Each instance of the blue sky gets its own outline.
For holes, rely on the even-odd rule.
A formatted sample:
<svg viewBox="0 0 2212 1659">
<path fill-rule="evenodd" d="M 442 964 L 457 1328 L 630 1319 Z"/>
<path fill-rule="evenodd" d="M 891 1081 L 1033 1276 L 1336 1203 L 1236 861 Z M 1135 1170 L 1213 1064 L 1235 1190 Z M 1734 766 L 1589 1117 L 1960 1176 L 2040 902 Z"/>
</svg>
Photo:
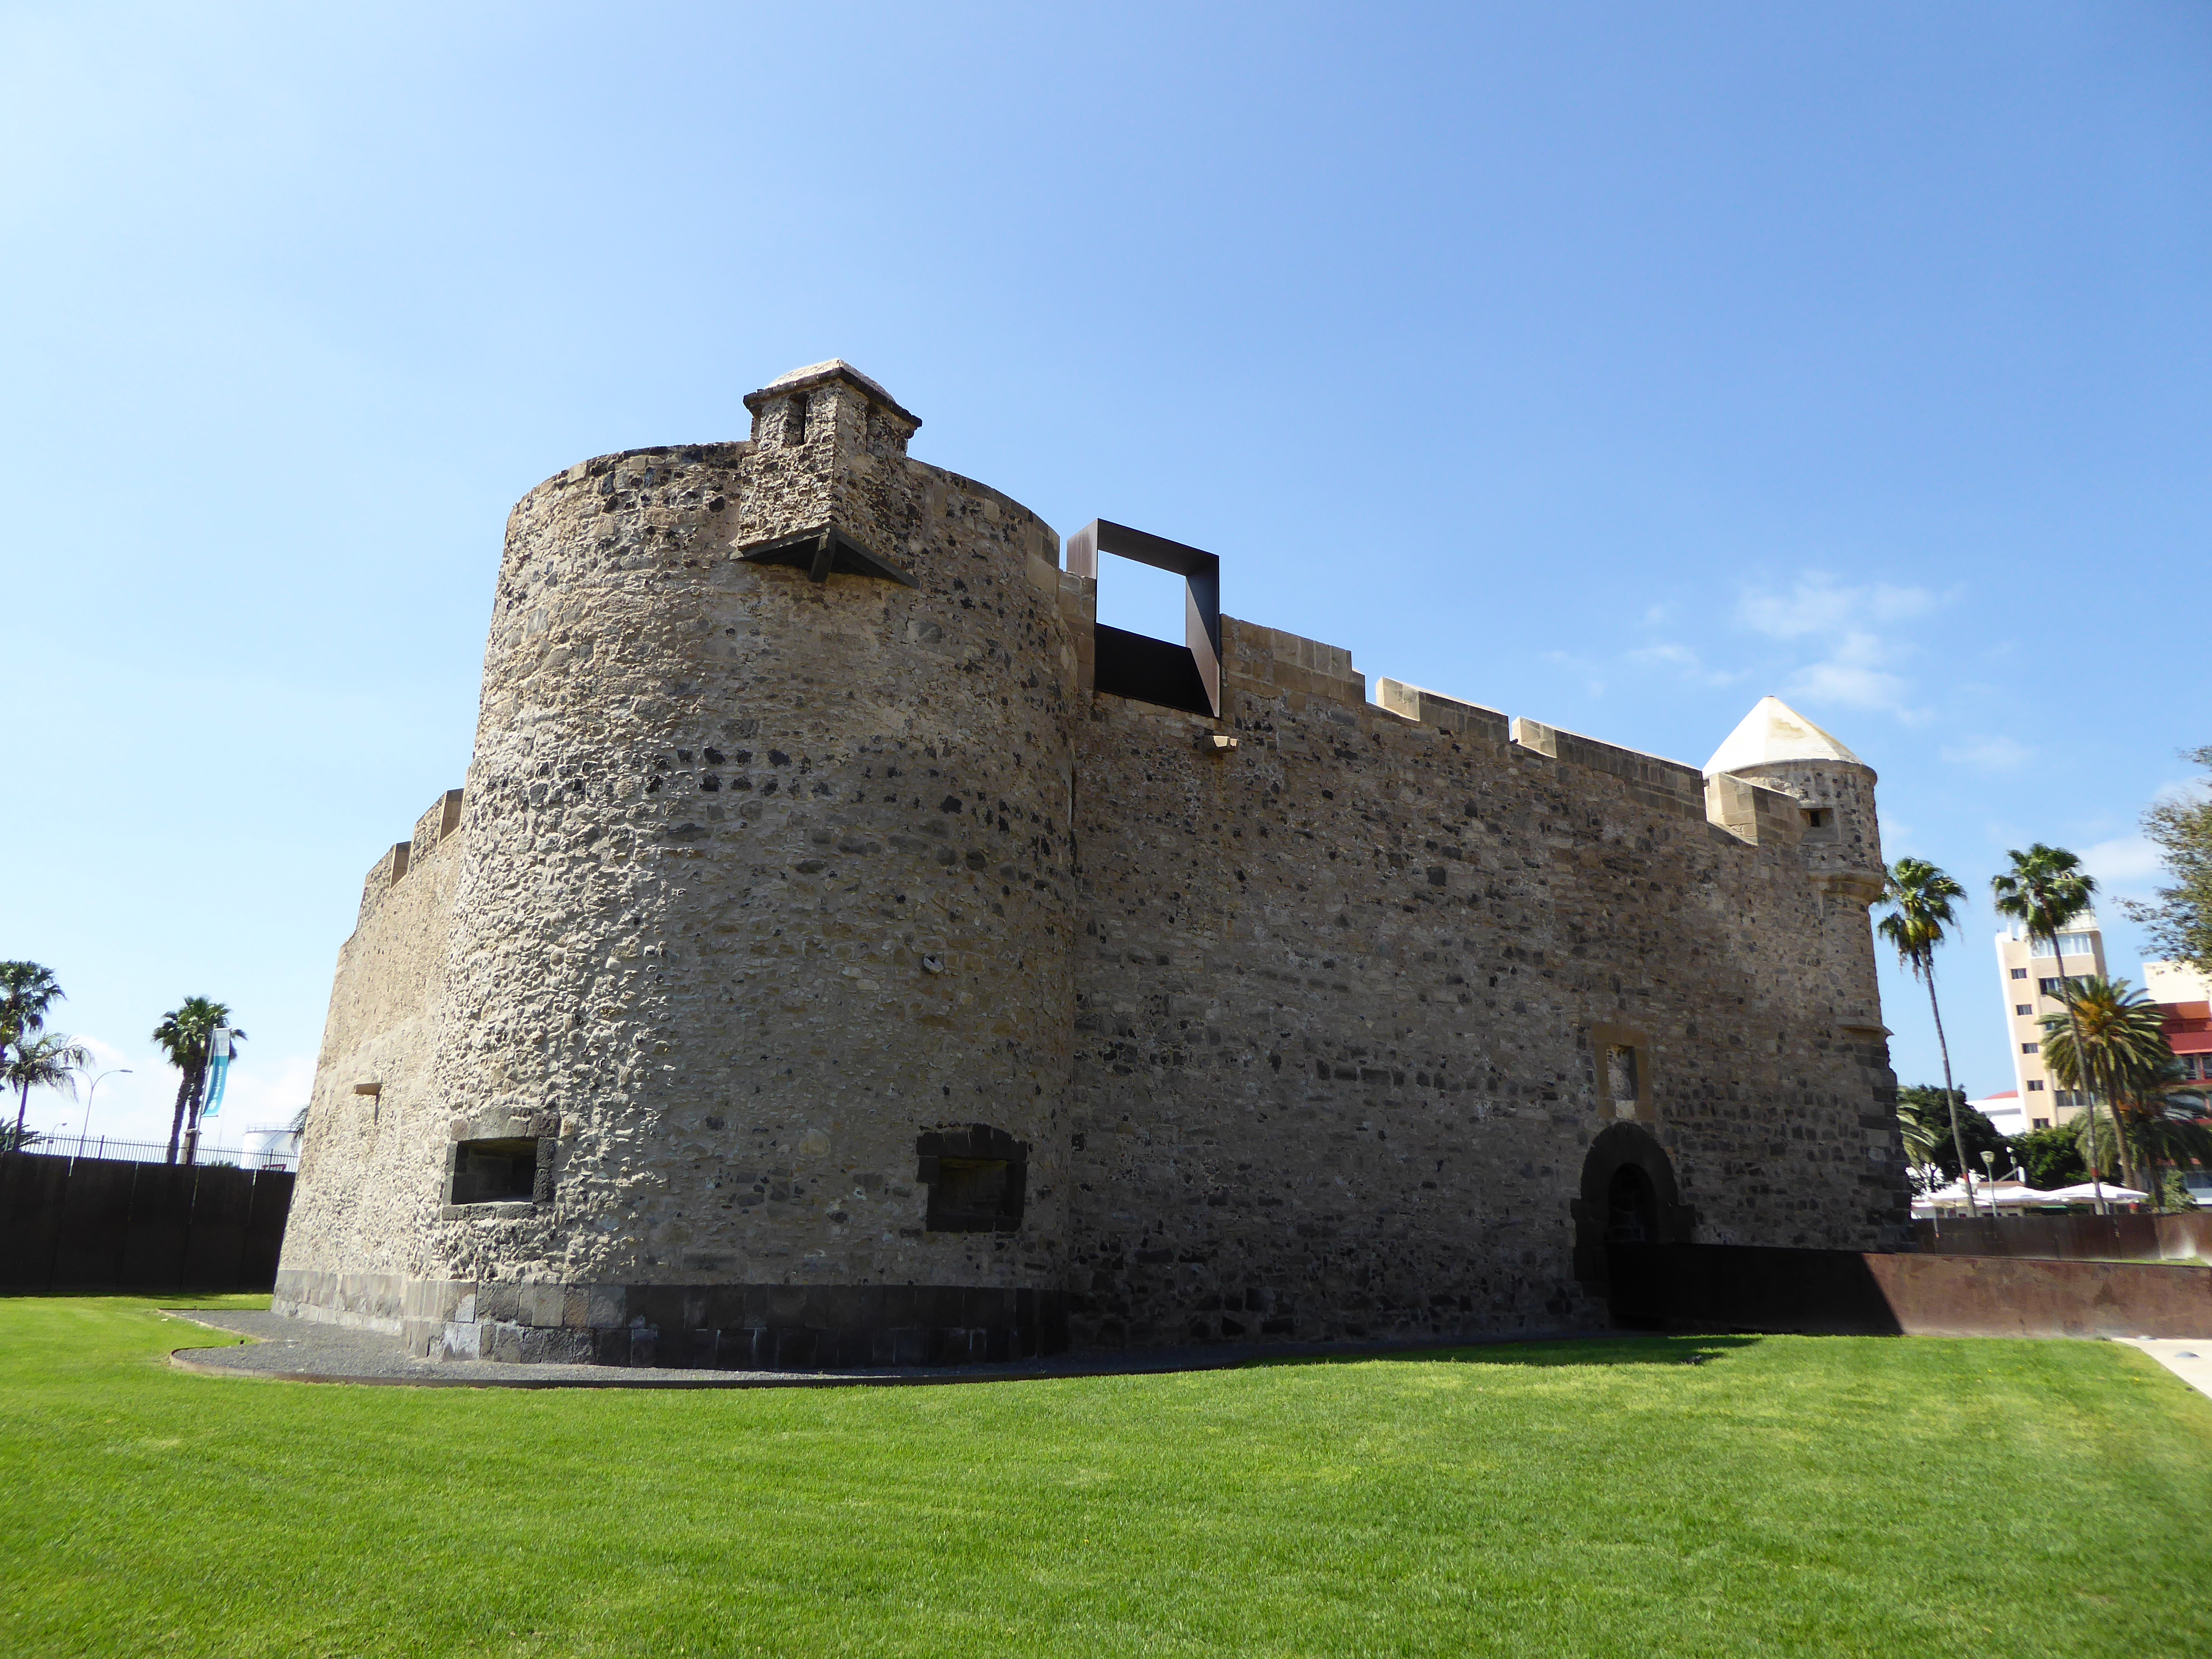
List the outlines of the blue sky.
<svg viewBox="0 0 2212 1659">
<path fill-rule="evenodd" d="M 1067 532 L 1102 514 L 1219 551 L 1226 610 L 1350 647 L 1360 668 L 1697 763 L 1763 692 L 1781 694 L 1879 769 L 1888 851 L 1936 859 L 1978 895 L 1965 937 L 1941 962 L 1962 1082 L 1978 1094 L 2010 1085 L 1984 884 L 2008 848 L 2044 838 L 2087 853 L 2114 890 L 2142 892 L 2155 873 L 2136 820 L 2212 734 L 2203 685 L 2212 469 L 2212 13 L 2198 4 L 1004 9 L 968 7 L 144 9 L 76 3 L 0 7 L 0 480 L 9 676 L 23 726 L 4 777 L 8 881 L 0 951 L 53 965 L 71 994 L 58 1021 L 137 1073 L 104 1085 L 94 1132 L 164 1127 L 170 1091 L 143 1036 L 187 991 L 227 998 L 250 1033 L 227 1127 L 276 1120 L 305 1100 L 333 963 L 368 866 L 465 767 L 503 514 L 532 483 L 581 458 L 624 447 L 744 435 L 743 394 L 795 364 L 844 356 L 925 417 L 915 453 L 994 483 Z M 1892 980 L 1888 1011 L 1905 1080 L 1936 1075 L 1923 1001 Z M 1126 584 L 1105 614 L 1143 626 L 1142 589 Z M 2117 969 L 2136 972 L 2135 934 L 2113 927 Z"/>
</svg>

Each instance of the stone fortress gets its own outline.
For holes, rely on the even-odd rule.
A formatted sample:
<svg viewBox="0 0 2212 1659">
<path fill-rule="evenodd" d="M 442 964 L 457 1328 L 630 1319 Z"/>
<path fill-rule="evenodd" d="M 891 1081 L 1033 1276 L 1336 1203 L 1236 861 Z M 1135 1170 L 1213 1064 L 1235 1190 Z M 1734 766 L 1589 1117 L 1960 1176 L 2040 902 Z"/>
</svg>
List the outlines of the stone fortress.
<svg viewBox="0 0 2212 1659">
<path fill-rule="evenodd" d="M 1068 540 L 1005 495 L 907 455 L 918 420 L 867 377 L 836 361 L 791 373 L 749 397 L 750 441 L 631 451 L 579 464 L 530 491 L 508 521 L 470 770 L 372 870 L 335 981 L 276 1297 L 282 1312 L 396 1332 L 417 1355 L 780 1369 L 969 1362 L 1074 1349 L 1232 1340 L 1377 1340 L 1535 1333 L 1601 1324 L 1609 1239 L 1894 1249 L 1906 1237 L 1905 1178 L 1867 910 L 1881 882 L 1871 769 L 1771 698 L 1759 705 L 1703 772 L 1382 678 L 1370 693 L 1346 650 L 1221 615 L 1214 556 L 1102 520 Z M 1157 641 L 1095 622 L 1101 552 L 1169 568 L 1187 580 L 1186 639 Z"/>
</svg>

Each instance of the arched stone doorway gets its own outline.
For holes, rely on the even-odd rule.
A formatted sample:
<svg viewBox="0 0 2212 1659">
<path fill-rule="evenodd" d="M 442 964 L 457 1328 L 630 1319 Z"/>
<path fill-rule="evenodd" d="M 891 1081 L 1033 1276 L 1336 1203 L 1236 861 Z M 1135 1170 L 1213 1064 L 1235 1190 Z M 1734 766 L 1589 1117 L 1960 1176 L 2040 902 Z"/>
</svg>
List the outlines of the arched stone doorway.
<svg viewBox="0 0 2212 1659">
<path fill-rule="evenodd" d="M 1570 1204 L 1576 1227 L 1573 1270 L 1586 1292 L 1601 1297 L 1610 1286 L 1606 1247 L 1610 1243 L 1666 1243 L 1691 1242 L 1696 1224 L 1695 1208 L 1682 1202 L 1668 1155 L 1648 1129 L 1635 1122 L 1619 1122 L 1608 1127 L 1595 1139 L 1583 1164 L 1578 1197 Z"/>
</svg>

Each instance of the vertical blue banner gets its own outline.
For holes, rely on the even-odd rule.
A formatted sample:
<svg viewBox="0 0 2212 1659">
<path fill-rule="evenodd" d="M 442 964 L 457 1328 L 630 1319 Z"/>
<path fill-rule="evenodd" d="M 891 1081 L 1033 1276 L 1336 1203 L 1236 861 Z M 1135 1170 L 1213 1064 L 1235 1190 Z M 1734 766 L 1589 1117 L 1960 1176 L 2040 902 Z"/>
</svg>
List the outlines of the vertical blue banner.
<svg viewBox="0 0 2212 1659">
<path fill-rule="evenodd" d="M 211 1038 L 209 1063 L 210 1074 L 204 1103 L 199 1115 L 204 1119 L 216 1115 L 222 1099 L 228 1066 L 232 1058 L 232 1045 L 228 1029 L 218 1028 L 217 1033 Z"/>
</svg>

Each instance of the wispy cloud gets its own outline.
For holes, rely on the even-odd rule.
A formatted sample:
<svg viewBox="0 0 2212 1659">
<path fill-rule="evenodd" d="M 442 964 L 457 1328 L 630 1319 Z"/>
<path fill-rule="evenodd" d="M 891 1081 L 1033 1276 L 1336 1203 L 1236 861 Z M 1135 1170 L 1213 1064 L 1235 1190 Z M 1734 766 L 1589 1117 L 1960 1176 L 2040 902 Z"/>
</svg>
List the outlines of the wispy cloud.
<svg viewBox="0 0 2212 1659">
<path fill-rule="evenodd" d="M 1784 691 L 1811 702 L 1887 713 L 1910 725 L 1929 720 L 1929 711 L 1915 704 L 1915 683 L 1901 670 L 1914 647 L 1886 631 L 1929 615 L 1948 600 L 1930 589 L 1880 583 L 1849 586 L 1821 572 L 1802 574 L 1786 592 L 1748 590 L 1740 599 L 1736 617 L 1743 627 L 1793 647 L 1810 644 L 1823 650 L 1818 659 L 1800 665 L 1785 680 Z"/>
<path fill-rule="evenodd" d="M 2155 805 L 2189 805 L 2203 801 L 2212 795 L 2212 777 L 2198 775 L 2164 783 L 2154 793 L 2152 799 Z"/>
<path fill-rule="evenodd" d="M 1695 649 L 1678 643 L 1662 642 L 1627 652 L 1626 660 L 1640 665 L 1671 669 L 1694 683 L 1715 688 L 1724 687 L 1747 678 L 1743 672 L 1718 670 L 1708 666 Z"/>
<path fill-rule="evenodd" d="M 2017 771 L 2034 758 L 2035 750 L 2011 738 L 1999 735 L 1973 739 L 1957 744 L 1945 746 L 1941 751 L 1942 758 L 1949 763 L 1990 773 Z"/>
<path fill-rule="evenodd" d="M 1556 649 L 1541 653 L 1542 659 L 1583 676 L 1585 694 L 1593 699 L 1602 697 L 1607 687 L 1596 664 L 1574 653 Z"/>
<path fill-rule="evenodd" d="M 2163 866 L 2158 848 L 2139 833 L 2100 842 L 2082 849 L 2081 856 L 2102 888 L 2118 894 L 2146 895 L 2155 884 Z"/>
<path fill-rule="evenodd" d="M 1801 666 L 1790 678 L 1785 690 L 1806 701 L 1888 713 L 1907 724 L 1918 724 L 1929 718 L 1929 712 L 1911 704 L 1912 682 L 1891 666 L 1905 652 L 1869 632 L 1851 631 L 1837 640 L 1826 659 Z"/>
<path fill-rule="evenodd" d="M 1892 623 L 1916 619 L 1936 610 L 1944 600 L 1929 589 L 1881 584 L 1854 586 L 1839 584 L 1824 573 L 1807 573 L 1785 593 L 1747 592 L 1739 605 L 1739 617 L 1748 626 L 1773 638 L 1790 640 L 1848 629 L 1868 623 Z"/>
</svg>

